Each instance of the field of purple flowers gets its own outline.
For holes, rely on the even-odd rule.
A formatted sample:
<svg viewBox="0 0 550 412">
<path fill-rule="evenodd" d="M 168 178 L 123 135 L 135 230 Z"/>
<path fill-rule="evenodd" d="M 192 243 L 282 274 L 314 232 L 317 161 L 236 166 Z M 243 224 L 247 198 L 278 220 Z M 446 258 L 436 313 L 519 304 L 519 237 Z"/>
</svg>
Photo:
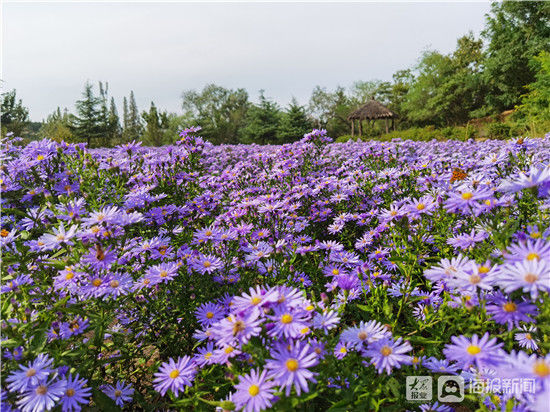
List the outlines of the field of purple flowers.
<svg viewBox="0 0 550 412">
<path fill-rule="evenodd" d="M 41 140 L 22 147 L 14 137 L 2 142 L 2 281 L 1 285 L 2 411 L 83 410 L 274 410 L 332 411 L 401 410 L 423 411 L 480 410 L 549 411 L 550 396 L 550 134 L 544 138 L 475 142 L 415 142 L 409 141 L 332 143 L 323 131 L 315 130 L 298 142 L 281 146 L 214 146 L 197 136 L 197 129 L 187 129 L 175 145 L 149 149 L 133 143 L 110 149 L 88 149 L 84 146 Z M 461 403 L 438 402 L 436 381 L 440 375 L 462 376 L 467 389 Z M 406 376 L 433 376 L 433 397 L 422 402 L 406 399 Z"/>
</svg>

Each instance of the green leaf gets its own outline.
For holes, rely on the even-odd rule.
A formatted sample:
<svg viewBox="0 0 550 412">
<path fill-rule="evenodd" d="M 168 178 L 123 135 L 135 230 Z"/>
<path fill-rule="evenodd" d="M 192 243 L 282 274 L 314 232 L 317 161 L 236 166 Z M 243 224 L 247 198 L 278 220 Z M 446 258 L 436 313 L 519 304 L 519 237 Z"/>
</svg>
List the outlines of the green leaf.
<svg viewBox="0 0 550 412">
<path fill-rule="evenodd" d="M 117 412 L 121 410 L 116 404 L 113 400 L 100 390 L 94 389 L 93 392 L 93 399 L 99 409 L 103 412 L 110 412 L 112 411 Z"/>
</svg>

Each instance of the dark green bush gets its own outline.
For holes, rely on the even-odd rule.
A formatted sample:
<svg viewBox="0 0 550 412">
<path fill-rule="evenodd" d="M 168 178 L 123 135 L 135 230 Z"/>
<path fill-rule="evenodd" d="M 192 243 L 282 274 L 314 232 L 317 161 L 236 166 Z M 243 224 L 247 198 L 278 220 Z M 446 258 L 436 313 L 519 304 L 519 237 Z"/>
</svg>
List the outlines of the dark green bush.
<svg viewBox="0 0 550 412">
<path fill-rule="evenodd" d="M 488 132 L 490 138 L 501 139 L 506 139 L 510 137 L 512 127 L 508 124 L 497 122 L 489 125 Z"/>
</svg>

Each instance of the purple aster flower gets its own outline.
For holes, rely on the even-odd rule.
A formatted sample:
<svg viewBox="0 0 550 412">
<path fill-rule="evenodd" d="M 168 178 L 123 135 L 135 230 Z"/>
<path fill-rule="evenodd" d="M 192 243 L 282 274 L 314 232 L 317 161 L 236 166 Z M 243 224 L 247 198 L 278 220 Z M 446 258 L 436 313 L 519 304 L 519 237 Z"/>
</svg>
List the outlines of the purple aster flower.
<svg viewBox="0 0 550 412">
<path fill-rule="evenodd" d="M 7 377 L 6 382 L 8 383 L 8 387 L 11 392 L 24 392 L 30 387 L 34 387 L 38 386 L 40 382 L 45 381 L 52 371 L 53 360 L 46 354 L 39 354 L 34 361 L 29 363 L 27 367 L 20 365 L 18 370 L 13 372 Z"/>
<path fill-rule="evenodd" d="M 202 255 L 191 262 L 191 267 L 196 271 L 202 274 L 211 273 L 215 271 L 223 268 L 223 262 L 217 257 L 213 255 Z"/>
<path fill-rule="evenodd" d="M 521 328 L 522 332 L 515 334 L 514 338 L 518 343 L 521 347 L 533 350 L 534 351 L 538 349 L 538 345 L 534 335 L 538 329 L 536 327 L 531 325 L 528 328 L 525 326 Z"/>
<path fill-rule="evenodd" d="M 440 404 L 436 401 L 433 405 L 427 404 L 423 404 L 419 406 L 421 412 L 452 412 L 453 410 L 451 407 L 443 404 Z"/>
<path fill-rule="evenodd" d="M 481 242 L 488 237 L 488 233 L 477 233 L 473 230 L 468 234 L 458 235 L 448 239 L 447 244 L 459 249 L 465 250 L 472 247 L 476 245 L 476 243 Z"/>
<path fill-rule="evenodd" d="M 258 319 L 258 313 L 253 312 L 247 315 L 242 313 L 236 314 L 231 314 L 214 325 L 213 328 L 214 338 L 218 340 L 218 344 L 223 344 L 232 345 L 238 343 L 245 344 L 254 336 L 258 336 L 261 332 L 262 328 L 260 326 L 264 319 Z"/>
<path fill-rule="evenodd" d="M 459 368 L 456 363 L 451 364 L 451 363 L 444 359 L 438 359 L 434 357 L 429 357 L 424 361 L 423 365 L 428 369 L 433 372 L 437 373 L 456 374 Z"/>
<path fill-rule="evenodd" d="M 12 360 L 16 360 L 18 361 L 22 359 L 23 349 L 22 345 L 17 347 L 12 349 L 13 350 L 7 349 L 4 350 L 3 355 L 6 359 Z"/>
<path fill-rule="evenodd" d="M 278 294 L 276 289 L 274 288 L 267 290 L 259 286 L 255 288 L 250 288 L 248 293 L 244 292 L 241 296 L 235 296 L 232 300 L 232 310 L 237 311 L 248 311 L 255 310 L 259 312 L 259 309 L 264 306 L 277 301 L 278 299 Z"/>
<path fill-rule="evenodd" d="M 342 332 L 340 340 L 344 342 L 350 342 L 354 348 L 359 350 L 364 348 L 368 344 L 389 336 L 390 334 L 386 327 L 379 322 L 372 320 L 366 323 L 361 321 L 358 326 L 348 328 Z"/>
<path fill-rule="evenodd" d="M 298 341 L 290 345 L 290 350 L 281 349 L 273 351 L 272 355 L 274 359 L 268 359 L 266 363 L 266 368 L 271 370 L 271 373 L 277 385 L 282 389 L 286 388 L 286 396 L 289 396 L 293 385 L 294 385 L 297 395 L 300 395 L 301 391 L 308 392 L 308 388 L 307 381 L 317 382 L 314 378 L 314 373 L 307 369 L 318 364 L 317 354 L 311 350 L 310 345 Z"/>
<path fill-rule="evenodd" d="M 220 320 L 225 316 L 223 308 L 220 305 L 212 303 L 204 303 L 195 310 L 195 315 L 197 319 L 200 323 L 202 327 L 208 327 L 212 325 Z"/>
<path fill-rule="evenodd" d="M 529 239 L 526 241 L 511 245 L 503 255 L 506 260 L 511 263 L 517 262 L 521 262 L 525 260 L 530 261 L 537 261 L 544 260 L 550 263 L 550 243 L 542 239 L 533 240 Z"/>
<path fill-rule="evenodd" d="M 533 320 L 526 315 L 530 315 L 537 316 L 538 311 L 536 306 L 525 301 L 513 301 L 500 292 L 487 297 L 488 304 L 486 308 L 487 313 L 491 314 L 494 321 L 500 324 L 508 324 L 508 328 L 518 327 L 520 321 L 529 322 Z"/>
<path fill-rule="evenodd" d="M 116 405 L 121 407 L 127 402 L 131 401 L 134 391 L 131 384 L 126 385 L 124 381 L 118 381 L 115 386 L 111 385 L 105 385 L 101 388 L 104 393 L 108 396 L 115 401 Z"/>
<path fill-rule="evenodd" d="M 508 293 L 520 289 L 524 292 L 529 292 L 532 299 L 536 299 L 539 291 L 550 291 L 550 263 L 542 260 L 532 260 L 526 260 L 512 264 L 504 265 L 501 269 L 496 283 Z"/>
<path fill-rule="evenodd" d="M 52 380 L 48 382 L 45 380 L 38 383 L 38 385 L 29 387 L 22 395 L 17 402 L 18 407 L 20 407 L 22 412 L 28 412 L 47 411 L 52 409 L 63 395 L 66 387 L 66 381 L 62 380 L 57 380 L 59 381 Z"/>
<path fill-rule="evenodd" d="M 167 391 L 171 390 L 177 398 L 179 391 L 184 390 L 184 386 L 191 386 L 196 372 L 196 366 L 189 356 L 184 357 L 179 357 L 177 361 L 170 359 L 162 364 L 159 369 L 159 372 L 155 373 L 154 385 L 154 389 L 162 395 L 164 396 Z"/>
<path fill-rule="evenodd" d="M 457 273 L 462 272 L 470 268 L 471 262 L 467 257 L 460 255 L 450 260 L 448 259 L 443 259 L 438 266 L 430 268 L 424 272 L 424 276 L 431 281 L 434 282 L 442 281 L 443 280 L 447 282 L 452 278 L 456 277 Z"/>
<path fill-rule="evenodd" d="M 147 270 L 146 277 L 150 279 L 152 284 L 157 284 L 162 282 L 167 283 L 172 280 L 177 276 L 179 266 L 173 262 L 167 263 L 160 263 L 162 264 L 152 266 Z"/>
<path fill-rule="evenodd" d="M 472 365 L 480 369 L 484 366 L 495 366 L 499 364 L 501 360 L 499 350 L 503 343 L 498 343 L 496 338 L 490 339 L 489 333 L 485 333 L 481 338 L 474 334 L 471 339 L 464 336 L 455 336 L 451 337 L 452 344 L 447 344 L 443 350 L 443 353 L 447 359 L 457 361 L 457 366 L 466 369 Z"/>
<path fill-rule="evenodd" d="M 258 412 L 264 409 L 270 408 L 275 400 L 274 391 L 275 382 L 271 381 L 267 376 L 267 371 L 263 370 L 261 374 L 259 369 L 253 370 L 247 375 L 243 375 L 239 377 L 239 383 L 235 387 L 236 391 L 232 398 L 233 401 L 237 408 L 241 409 L 245 412 Z"/>
<path fill-rule="evenodd" d="M 63 243 L 70 245 L 72 244 L 71 240 L 75 235 L 79 227 L 72 225 L 67 232 L 62 222 L 58 228 L 53 227 L 53 234 L 45 234 L 41 236 L 39 240 L 43 243 L 42 250 L 49 250 L 58 248 Z"/>
<path fill-rule="evenodd" d="M 197 353 L 193 357 L 193 361 L 197 366 L 202 367 L 206 365 L 214 364 L 213 356 L 215 351 L 213 342 L 207 342 L 206 347 L 201 347 L 197 348 Z"/>
<path fill-rule="evenodd" d="M 349 351 L 352 347 L 351 343 L 347 342 L 338 342 L 335 348 L 333 353 L 336 358 L 338 359 L 342 359 L 347 355 Z"/>
<path fill-rule="evenodd" d="M 302 330 L 307 329 L 309 332 L 309 322 L 310 314 L 307 312 L 300 309 L 282 308 L 276 308 L 273 315 L 268 316 L 274 323 L 273 328 L 268 332 L 272 336 L 291 338 L 299 338 L 302 334 Z"/>
<path fill-rule="evenodd" d="M 406 341 L 402 343 L 402 337 L 394 341 L 391 337 L 385 337 L 370 344 L 363 355 L 371 358 L 371 363 L 376 367 L 379 374 L 385 369 L 388 375 L 390 374 L 393 368 L 400 368 L 401 364 L 411 364 L 411 357 L 404 354 L 412 350 L 411 345 Z"/>
<path fill-rule="evenodd" d="M 65 388 L 64 393 L 61 399 L 62 411 L 64 412 L 81 411 L 81 404 L 88 404 L 91 393 L 91 388 L 87 387 L 86 388 L 87 380 L 79 377 L 78 373 L 74 377 L 70 374 L 65 380 Z"/>
<path fill-rule="evenodd" d="M 81 259 L 81 263 L 84 265 L 88 264 L 95 270 L 108 270 L 111 266 L 117 259 L 116 254 L 110 248 L 104 249 L 98 244 L 96 244 L 95 248 L 90 249 L 90 251 L 86 254 L 82 255 Z"/>
<path fill-rule="evenodd" d="M 527 173 L 522 171 L 512 178 L 507 179 L 501 183 L 498 189 L 503 192 L 510 193 L 514 193 L 527 188 L 535 187 L 544 183 L 550 181 L 550 169 L 548 166 L 536 165 L 532 165 Z"/>
<path fill-rule="evenodd" d="M 324 333 L 327 334 L 329 330 L 330 330 L 338 326 L 340 319 L 337 312 L 333 310 L 329 310 L 322 313 L 316 313 L 313 320 L 313 325 L 315 329 L 323 329 Z"/>
</svg>

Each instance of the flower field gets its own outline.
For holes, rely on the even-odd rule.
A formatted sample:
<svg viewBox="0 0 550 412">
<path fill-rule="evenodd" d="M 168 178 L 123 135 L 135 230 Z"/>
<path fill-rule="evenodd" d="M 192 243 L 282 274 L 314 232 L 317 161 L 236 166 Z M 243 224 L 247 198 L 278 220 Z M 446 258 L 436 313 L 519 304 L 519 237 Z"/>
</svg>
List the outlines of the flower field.
<svg viewBox="0 0 550 412">
<path fill-rule="evenodd" d="M 84 145 L 39 141 L 22 146 L 12 137 L 2 144 L 2 281 L 1 285 L 2 411 L 82 410 L 236 410 L 327 411 L 480 410 L 549 411 L 550 403 L 550 134 L 541 139 L 427 142 L 402 141 L 332 143 L 324 131 L 315 130 L 296 143 L 279 146 L 214 146 L 199 137 L 198 128 L 183 130 L 176 144 L 153 149 L 132 143 L 110 149 L 87 149 Z M 466 389 L 461 402 L 438 400 L 440 376 L 462 377 Z M 407 377 L 433 377 L 433 397 L 410 399 Z"/>
</svg>

